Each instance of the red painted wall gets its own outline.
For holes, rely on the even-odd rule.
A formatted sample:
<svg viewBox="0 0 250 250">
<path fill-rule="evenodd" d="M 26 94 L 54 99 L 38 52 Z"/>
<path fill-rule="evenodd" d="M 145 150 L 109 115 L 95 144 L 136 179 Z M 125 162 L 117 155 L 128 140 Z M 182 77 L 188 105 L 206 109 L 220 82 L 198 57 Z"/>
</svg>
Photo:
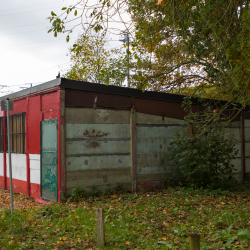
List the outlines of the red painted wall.
<svg viewBox="0 0 250 250">
<path fill-rule="evenodd" d="M 59 109 L 58 95 L 58 91 L 56 88 L 53 92 L 47 93 L 40 93 L 37 95 L 27 96 L 23 99 L 14 101 L 14 111 L 11 111 L 10 114 L 15 114 L 19 113 L 26 112 L 27 135 L 26 139 L 27 165 L 27 170 L 28 176 L 30 171 L 29 160 L 29 154 L 40 154 L 40 122 L 43 120 L 49 120 L 58 119 Z M 40 185 L 33 183 L 28 183 L 30 179 L 27 175 L 27 182 L 13 179 L 13 190 L 19 192 L 24 193 L 30 195 L 35 198 L 40 198 Z M 4 177 L 0 177 L 0 187 L 4 189 L 4 179 L 7 179 L 7 189 L 9 189 L 9 178 Z M 4 112 L 0 111 L 0 116 L 5 116 Z M 6 161 L 3 162 L 4 168 L 6 168 Z"/>
<path fill-rule="evenodd" d="M 40 111 L 41 101 L 40 102 L 41 96 L 34 96 L 36 97 L 29 98 L 29 103 L 28 107 L 29 117 L 28 123 L 29 129 L 28 141 L 29 145 L 29 153 L 32 154 L 40 154 L 40 121 L 42 121 L 42 111 Z"/>
<path fill-rule="evenodd" d="M 27 103 L 26 99 L 22 99 L 24 100 L 19 100 L 14 102 L 14 110 L 9 112 L 11 113 L 9 114 L 15 114 L 19 113 L 26 112 L 26 103 Z"/>
<path fill-rule="evenodd" d="M 42 104 L 43 118 L 43 120 L 50 120 L 57 119 L 58 117 L 58 96 L 57 92 L 51 92 L 53 93 L 46 94 L 41 96 L 42 100 L 41 99 Z"/>
</svg>

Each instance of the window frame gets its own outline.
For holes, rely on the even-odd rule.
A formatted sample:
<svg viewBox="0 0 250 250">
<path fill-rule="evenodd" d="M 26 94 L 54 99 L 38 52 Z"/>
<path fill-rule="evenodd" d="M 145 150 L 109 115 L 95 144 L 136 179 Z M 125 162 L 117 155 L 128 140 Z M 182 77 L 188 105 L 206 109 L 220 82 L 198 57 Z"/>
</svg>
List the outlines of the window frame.
<svg viewBox="0 0 250 250">
<path fill-rule="evenodd" d="M 19 113 L 11 115 L 10 116 L 10 137 L 11 149 L 11 153 L 22 154 L 26 154 L 26 112 L 21 112 L 23 113 Z M 1 118 L 0 116 L 0 153 L 8 153 L 8 146 L 7 129 L 8 131 L 7 124 L 7 118 L 6 116 L 2 116 Z M 4 127 L 6 128 L 5 133 L 4 132 Z M 5 146 L 4 143 L 4 139 L 5 141 Z"/>
</svg>

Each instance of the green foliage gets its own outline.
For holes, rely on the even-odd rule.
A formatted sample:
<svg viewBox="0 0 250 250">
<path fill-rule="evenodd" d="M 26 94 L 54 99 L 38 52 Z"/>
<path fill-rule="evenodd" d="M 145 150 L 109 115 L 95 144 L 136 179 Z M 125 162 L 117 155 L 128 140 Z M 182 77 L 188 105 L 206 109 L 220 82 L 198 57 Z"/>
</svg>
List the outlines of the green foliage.
<svg viewBox="0 0 250 250">
<path fill-rule="evenodd" d="M 114 188 L 111 188 L 109 183 L 105 191 L 105 194 L 109 195 L 116 194 L 121 194 L 128 193 L 128 191 L 129 191 L 127 187 L 122 183 L 117 182 Z"/>
<path fill-rule="evenodd" d="M 67 197 L 67 194 L 66 197 L 66 201 L 69 197 L 69 201 L 72 202 L 78 202 L 83 199 L 85 198 L 94 197 L 99 197 L 103 195 L 104 194 L 108 195 L 117 194 L 121 194 L 128 193 L 128 188 L 122 183 L 117 182 L 115 186 L 114 188 L 109 187 L 112 185 L 108 184 L 106 189 L 104 193 L 103 190 L 99 188 L 98 188 L 94 185 L 91 190 L 87 191 L 84 187 L 77 187 L 72 190 L 72 192 L 71 196 Z"/>
<path fill-rule="evenodd" d="M 198 130 L 192 129 L 197 133 L 191 134 L 186 123 L 180 131 L 176 132 L 170 145 L 170 150 L 169 159 L 174 161 L 178 166 L 176 174 L 178 179 L 180 179 L 184 184 L 213 189 L 223 188 L 231 186 L 235 180 L 234 175 L 235 175 L 233 161 L 236 157 L 239 151 L 235 149 L 236 141 L 232 136 L 227 138 L 224 129 L 221 124 L 215 123 L 204 131 L 200 127 Z"/>
<path fill-rule="evenodd" d="M 247 230 L 241 230 L 243 231 L 239 231 L 237 235 L 240 242 L 244 243 L 242 244 L 250 243 L 250 232 Z"/>
<path fill-rule="evenodd" d="M 15 249 L 68 249 L 72 248 L 79 249 L 122 249 L 177 249 L 189 250 L 190 246 L 187 240 L 189 233 L 199 233 L 201 237 L 201 249 L 249 249 L 249 230 L 248 232 L 250 210 L 249 183 L 246 183 L 243 190 L 237 190 L 230 192 L 199 189 L 180 187 L 142 193 L 122 194 L 90 199 L 80 200 L 78 204 L 70 203 L 51 203 L 47 205 L 40 204 L 41 207 L 35 207 L 36 202 L 32 203 L 24 198 L 16 202 L 17 208 L 21 203 L 30 204 L 23 209 L 15 209 L 14 214 L 10 214 L 10 209 L 0 210 L 0 249 L 10 250 Z M 96 231 L 96 207 L 104 208 L 106 247 L 97 246 Z M 1 202 L 6 201 L 7 193 L 1 193 Z M 224 224 L 216 224 L 221 220 L 225 220 Z"/>
<path fill-rule="evenodd" d="M 126 16 L 126 27 L 133 40 L 130 45 L 130 58 L 129 67 L 133 73 L 130 78 L 130 85 L 143 90 L 148 89 L 158 91 L 180 93 L 190 96 L 207 97 L 214 100 L 223 99 L 235 105 L 240 103 L 244 109 L 250 102 L 250 56 L 249 36 L 250 32 L 250 0 L 194 0 L 190 1 L 178 0 L 164 0 L 160 1 L 152 0 L 130 0 L 126 1 L 118 0 L 100 0 L 89 5 L 86 0 L 80 0 L 74 6 L 64 7 L 60 16 L 52 12 L 48 20 L 53 24 L 49 32 L 54 32 L 55 37 L 60 32 L 72 32 L 72 29 L 67 30 L 64 24 L 76 19 L 74 10 L 78 9 L 77 17 L 79 21 L 88 19 L 88 24 L 81 24 L 86 30 L 91 29 L 97 32 L 104 31 L 108 33 L 109 29 L 113 31 L 114 16 L 120 16 L 122 25 Z M 114 59 L 102 72 L 99 81 L 108 84 L 113 82 L 120 85 L 126 75 L 123 69 L 128 69 L 127 54 Z M 119 30 L 119 23 L 116 28 Z M 88 8 L 82 7 L 88 5 Z"/>
<path fill-rule="evenodd" d="M 102 189 L 100 189 L 95 186 L 94 186 L 91 188 L 93 189 L 88 192 L 89 196 L 94 197 L 100 197 L 103 193 Z"/>
<path fill-rule="evenodd" d="M 76 187 L 78 188 L 75 188 L 72 190 L 72 194 L 70 198 L 70 201 L 76 201 L 74 202 L 78 201 L 83 198 L 88 196 L 88 194 L 86 190 L 84 189 L 86 188 L 80 187 Z"/>
<path fill-rule="evenodd" d="M 139 0 L 129 0 L 130 12 L 136 27 L 135 33 L 137 46 L 144 49 L 153 54 L 155 58 L 150 63 L 146 63 L 142 66 L 145 70 L 144 79 L 156 84 L 164 89 L 164 85 L 169 85 L 169 89 L 173 88 L 181 88 L 190 86 L 194 86 L 206 88 L 209 86 L 219 87 L 218 91 L 222 94 L 226 94 L 230 100 L 236 100 L 244 105 L 248 100 L 247 96 L 249 85 L 249 39 L 250 25 L 249 21 L 250 11 L 250 1 L 218 0 L 219 1 L 210 0 L 206 1 L 200 0 L 188 1 L 178 0 L 176 1 L 164 0 L 164 7 L 155 4 L 155 1 Z M 176 70 L 181 67 L 181 72 Z M 146 71 L 150 67 L 151 71 Z"/>
<path fill-rule="evenodd" d="M 71 67 L 63 76 L 69 79 L 85 81 L 97 83 L 121 85 L 127 75 L 126 56 L 124 56 L 121 50 L 115 49 L 107 49 L 107 40 L 105 37 L 105 33 L 97 33 L 97 34 L 89 32 L 89 34 L 85 35 L 80 35 L 77 40 L 75 44 L 69 49 L 70 53 L 69 55 L 72 63 Z M 69 36 L 66 37 L 69 39 Z"/>
</svg>

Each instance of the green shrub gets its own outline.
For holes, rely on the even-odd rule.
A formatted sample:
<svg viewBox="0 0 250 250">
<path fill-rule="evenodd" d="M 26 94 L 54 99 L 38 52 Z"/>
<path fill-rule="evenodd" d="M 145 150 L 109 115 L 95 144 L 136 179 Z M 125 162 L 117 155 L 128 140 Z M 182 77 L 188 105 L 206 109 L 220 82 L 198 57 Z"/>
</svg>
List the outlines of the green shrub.
<svg viewBox="0 0 250 250">
<path fill-rule="evenodd" d="M 87 196 L 88 194 L 86 190 L 84 189 L 86 188 L 81 187 L 77 187 L 73 189 L 72 192 L 72 196 L 70 197 L 70 201 L 78 201 L 83 198 Z"/>
<path fill-rule="evenodd" d="M 232 160 L 235 159 L 239 151 L 235 149 L 236 141 L 233 137 L 226 138 L 225 133 L 225 129 L 218 123 L 216 123 L 207 128 L 205 132 L 200 129 L 196 130 L 196 134 L 192 134 L 188 129 L 188 124 L 184 125 L 182 130 L 176 132 L 170 145 L 169 159 L 174 161 L 178 166 L 176 171 L 177 179 L 181 180 L 186 185 L 212 189 L 225 188 L 229 187 L 235 179 L 234 165 L 232 164 Z"/>
<path fill-rule="evenodd" d="M 95 185 L 91 188 L 93 189 L 88 192 L 89 196 L 94 197 L 98 197 L 102 195 L 103 193 L 102 189 L 97 188 Z"/>
</svg>

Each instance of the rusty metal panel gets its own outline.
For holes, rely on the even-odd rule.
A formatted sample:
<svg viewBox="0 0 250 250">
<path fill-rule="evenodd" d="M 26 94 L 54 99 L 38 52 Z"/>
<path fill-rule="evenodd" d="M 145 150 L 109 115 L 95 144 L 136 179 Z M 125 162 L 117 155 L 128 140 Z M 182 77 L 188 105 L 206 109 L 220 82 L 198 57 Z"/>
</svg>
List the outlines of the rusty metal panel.
<svg viewBox="0 0 250 250">
<path fill-rule="evenodd" d="M 65 102 L 66 107 L 93 107 L 94 105 L 95 98 L 97 97 L 96 106 L 96 108 L 100 107 L 111 108 L 130 108 L 131 106 L 131 98 L 128 96 L 124 96 L 108 94 L 101 93 L 95 92 L 90 92 L 78 90 L 67 89 L 66 91 Z"/>
<path fill-rule="evenodd" d="M 135 98 L 134 102 L 137 112 L 148 114 L 156 115 L 161 117 L 163 116 L 171 118 L 179 119 L 183 119 L 187 114 L 184 110 L 182 106 L 182 103 L 169 102 L 163 101 L 144 99 L 140 98 Z"/>
<path fill-rule="evenodd" d="M 78 124 L 129 124 L 130 120 L 130 111 L 124 110 L 116 110 L 104 109 L 82 108 L 71 108 L 67 107 L 66 110 L 67 123 Z"/>
</svg>

